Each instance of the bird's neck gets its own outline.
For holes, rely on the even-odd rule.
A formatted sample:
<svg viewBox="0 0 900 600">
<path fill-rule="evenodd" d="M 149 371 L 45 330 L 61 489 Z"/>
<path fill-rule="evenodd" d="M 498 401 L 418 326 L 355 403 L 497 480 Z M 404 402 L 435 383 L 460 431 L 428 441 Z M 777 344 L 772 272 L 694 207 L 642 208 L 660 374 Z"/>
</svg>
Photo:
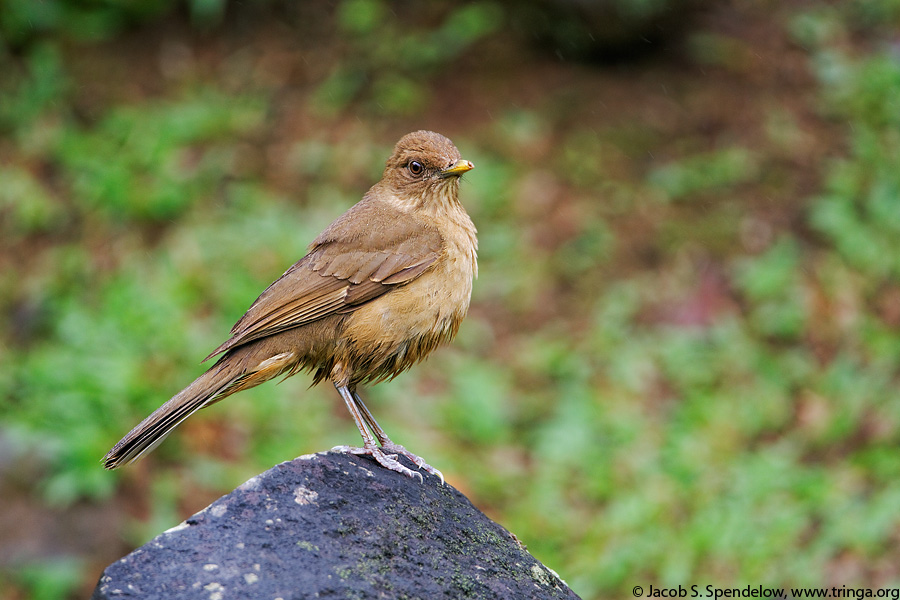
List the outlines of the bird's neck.
<svg viewBox="0 0 900 600">
<path fill-rule="evenodd" d="M 457 213 L 466 213 L 458 199 L 458 182 L 448 181 L 425 189 L 421 194 L 404 194 L 390 187 L 383 187 L 381 193 L 374 193 L 377 186 L 373 187 L 366 196 L 373 195 L 388 203 L 394 208 L 405 213 L 410 213 L 414 212 L 431 219 L 449 216 L 452 220 Z"/>
<path fill-rule="evenodd" d="M 413 196 L 396 193 L 392 190 L 384 190 L 388 193 L 376 194 L 379 199 L 389 204 L 395 209 L 408 214 L 415 214 L 417 218 L 436 228 L 446 240 L 453 240 L 458 246 L 461 253 L 465 255 L 472 268 L 473 276 L 477 276 L 477 230 L 458 198 L 458 182 L 449 182 L 430 189 L 421 196 Z"/>
</svg>

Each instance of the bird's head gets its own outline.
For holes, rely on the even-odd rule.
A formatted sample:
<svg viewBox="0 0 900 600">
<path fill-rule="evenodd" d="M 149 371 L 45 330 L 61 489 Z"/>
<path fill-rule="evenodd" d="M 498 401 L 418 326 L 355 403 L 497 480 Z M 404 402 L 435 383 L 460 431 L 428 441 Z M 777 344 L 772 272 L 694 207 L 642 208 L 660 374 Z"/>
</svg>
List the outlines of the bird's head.
<svg viewBox="0 0 900 600">
<path fill-rule="evenodd" d="M 398 141 L 391 156 L 387 161 L 382 181 L 386 185 L 402 200 L 416 206 L 421 206 L 430 202 L 446 200 L 456 202 L 460 176 L 475 167 L 470 161 L 462 159 L 458 150 L 448 138 L 434 132 L 421 130 L 407 134 Z"/>
</svg>

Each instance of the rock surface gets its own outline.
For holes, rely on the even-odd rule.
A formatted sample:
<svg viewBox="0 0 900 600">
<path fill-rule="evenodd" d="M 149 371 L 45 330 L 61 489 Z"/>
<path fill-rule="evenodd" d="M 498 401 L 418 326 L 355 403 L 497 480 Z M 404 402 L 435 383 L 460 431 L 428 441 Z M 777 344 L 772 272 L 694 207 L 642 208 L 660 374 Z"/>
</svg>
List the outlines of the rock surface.
<svg viewBox="0 0 900 600">
<path fill-rule="evenodd" d="M 201 598 L 205 600 L 321 598 L 542 598 L 578 598 L 557 575 L 533 558 L 513 535 L 478 511 L 459 491 L 426 474 L 424 484 L 384 469 L 368 458 L 329 452 L 304 456 L 279 465 L 250 480 L 190 518 L 105 569 L 92 597 L 97 600 L 130 598 L 153 599 Z"/>
</svg>

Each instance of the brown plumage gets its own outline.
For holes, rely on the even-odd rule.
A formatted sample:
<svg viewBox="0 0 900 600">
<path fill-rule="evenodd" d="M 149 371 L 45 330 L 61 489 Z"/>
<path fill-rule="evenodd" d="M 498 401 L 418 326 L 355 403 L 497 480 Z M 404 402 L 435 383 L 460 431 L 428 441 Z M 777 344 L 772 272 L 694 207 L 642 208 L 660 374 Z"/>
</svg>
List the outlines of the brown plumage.
<svg viewBox="0 0 900 600">
<path fill-rule="evenodd" d="M 340 447 L 343 451 L 372 455 L 381 465 L 409 476 L 419 475 L 398 463 L 394 454 L 402 453 L 427 472 L 440 473 L 387 437 L 355 391 L 358 385 L 392 378 L 427 356 L 436 347 L 453 339 L 468 309 L 473 279 L 477 273 L 475 228 L 458 199 L 459 177 L 473 167 L 446 137 L 424 130 L 405 135 L 396 145 L 380 181 L 365 194 L 362 200 L 327 227 L 310 245 L 308 253 L 265 290 L 232 329 L 232 336 L 206 358 L 222 355 L 210 369 L 140 423 L 110 450 L 104 459 L 105 468 L 113 469 L 135 460 L 156 447 L 174 427 L 195 412 L 232 394 L 282 375 L 286 377 L 305 369 L 313 372 L 313 384 L 329 379 L 343 398 L 363 437 L 363 448 Z"/>
</svg>

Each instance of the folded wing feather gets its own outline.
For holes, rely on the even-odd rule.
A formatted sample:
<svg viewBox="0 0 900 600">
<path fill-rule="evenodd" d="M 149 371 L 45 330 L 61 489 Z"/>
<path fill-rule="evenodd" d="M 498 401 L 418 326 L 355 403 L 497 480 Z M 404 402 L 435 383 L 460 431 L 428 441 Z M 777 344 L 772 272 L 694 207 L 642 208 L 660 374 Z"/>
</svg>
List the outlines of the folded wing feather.
<svg viewBox="0 0 900 600">
<path fill-rule="evenodd" d="M 232 329 L 232 336 L 209 355 L 208 359 L 242 344 L 311 322 L 329 315 L 350 312 L 394 287 L 409 282 L 423 274 L 438 258 L 442 250 L 442 239 L 437 231 L 399 212 L 385 216 L 383 206 L 380 211 L 371 211 L 372 203 L 365 200 L 346 213 L 322 233 L 313 243 L 308 254 L 294 265 L 264 291 Z"/>
</svg>

